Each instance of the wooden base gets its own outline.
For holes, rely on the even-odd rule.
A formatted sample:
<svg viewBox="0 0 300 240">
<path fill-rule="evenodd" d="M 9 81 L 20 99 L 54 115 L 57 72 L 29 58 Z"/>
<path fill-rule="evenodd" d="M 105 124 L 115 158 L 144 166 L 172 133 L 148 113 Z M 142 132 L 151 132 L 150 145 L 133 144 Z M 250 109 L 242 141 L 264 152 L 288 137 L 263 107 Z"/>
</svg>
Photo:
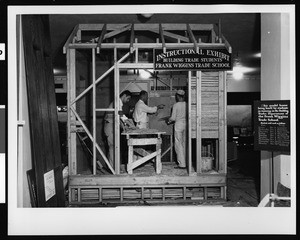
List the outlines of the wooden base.
<svg viewBox="0 0 300 240">
<path fill-rule="evenodd" d="M 78 175 L 69 177 L 69 203 L 77 205 L 93 203 L 110 202 L 116 202 L 137 201 L 141 200 L 148 201 L 204 201 L 210 199 L 226 199 L 226 174 L 213 171 L 205 173 L 198 174 L 194 172 L 192 175 L 188 175 L 186 169 L 175 169 L 176 164 L 172 163 L 164 163 L 162 169 L 162 173 L 157 175 L 151 163 L 136 169 L 132 175 L 128 175 L 124 170 L 125 166 L 122 167 L 121 175 Z"/>
</svg>

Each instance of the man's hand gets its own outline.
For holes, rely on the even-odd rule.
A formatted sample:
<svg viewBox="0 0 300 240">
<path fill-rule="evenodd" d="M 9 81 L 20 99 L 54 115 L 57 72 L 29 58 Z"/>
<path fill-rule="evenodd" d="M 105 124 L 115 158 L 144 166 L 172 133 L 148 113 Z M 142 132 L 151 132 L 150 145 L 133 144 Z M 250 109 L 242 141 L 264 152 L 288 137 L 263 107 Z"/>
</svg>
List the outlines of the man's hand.
<svg viewBox="0 0 300 240">
<path fill-rule="evenodd" d="M 126 120 L 125 121 L 125 125 L 128 126 L 129 129 L 136 129 L 136 128 L 133 122 L 129 119 L 128 119 Z"/>
<path fill-rule="evenodd" d="M 169 119 L 167 119 L 166 122 L 167 125 L 170 125 L 171 124 L 175 122 Z"/>
<path fill-rule="evenodd" d="M 157 105 L 158 110 L 159 109 L 163 109 L 165 105 L 163 104 L 159 104 L 161 105 Z"/>
</svg>

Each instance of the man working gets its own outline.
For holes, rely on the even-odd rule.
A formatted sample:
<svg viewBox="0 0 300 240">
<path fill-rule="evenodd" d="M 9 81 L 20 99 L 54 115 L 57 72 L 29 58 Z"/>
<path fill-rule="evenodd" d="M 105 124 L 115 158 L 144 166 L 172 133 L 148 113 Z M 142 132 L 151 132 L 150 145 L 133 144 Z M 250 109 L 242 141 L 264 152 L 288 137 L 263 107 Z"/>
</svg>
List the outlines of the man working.
<svg viewBox="0 0 300 240">
<path fill-rule="evenodd" d="M 108 154 L 108 159 L 112 167 L 114 168 L 114 112 L 107 112 L 105 117 L 105 121 L 104 132 L 107 138 L 108 145 L 109 149 Z M 126 90 L 120 94 L 119 111 L 121 111 L 122 111 L 123 104 L 124 104 L 130 101 L 131 95 L 132 95 L 130 91 Z M 133 122 L 129 119 L 121 112 L 120 119 L 121 119 L 120 124 L 122 129 L 124 129 L 127 127 L 131 128 L 135 128 Z M 109 108 L 113 108 L 114 102 L 110 103 Z"/>
<path fill-rule="evenodd" d="M 178 90 L 175 95 L 176 101 L 177 102 L 173 105 L 172 112 L 171 116 L 168 121 L 167 124 L 175 123 L 174 129 L 175 131 L 174 138 L 175 136 L 175 150 L 177 155 L 178 167 L 175 167 L 182 169 L 186 168 L 186 119 L 186 103 L 184 99 L 185 99 L 185 92 L 182 90 Z"/>
<path fill-rule="evenodd" d="M 158 109 L 163 109 L 164 105 L 165 104 L 161 104 L 157 106 L 151 107 L 150 107 L 146 105 L 148 98 L 148 94 L 146 91 L 142 90 L 139 95 L 139 101 L 136 103 L 135 108 L 133 114 L 133 118 L 136 123 L 138 128 L 141 129 L 148 129 L 149 127 L 149 119 L 147 115 L 149 113 L 156 113 Z"/>
</svg>

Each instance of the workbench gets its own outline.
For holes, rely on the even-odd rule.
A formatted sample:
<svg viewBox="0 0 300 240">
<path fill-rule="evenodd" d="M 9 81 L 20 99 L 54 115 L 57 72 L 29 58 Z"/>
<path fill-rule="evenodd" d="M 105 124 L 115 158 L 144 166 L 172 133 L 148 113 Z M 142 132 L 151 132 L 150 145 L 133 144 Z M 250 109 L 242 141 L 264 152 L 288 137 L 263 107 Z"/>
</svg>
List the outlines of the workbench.
<svg viewBox="0 0 300 240">
<path fill-rule="evenodd" d="M 128 174 L 132 174 L 134 169 L 143 164 L 155 158 L 155 162 L 156 174 L 160 174 L 162 169 L 161 158 L 161 143 L 162 145 L 161 135 L 166 133 L 166 132 L 155 130 L 157 129 L 135 129 L 133 130 L 128 130 L 122 133 L 122 135 L 126 135 L 128 146 L 128 159 L 127 170 Z M 147 151 L 143 147 L 150 145 L 156 145 L 156 148 L 154 152 Z M 135 154 L 136 154 L 142 157 L 137 159 Z"/>
</svg>

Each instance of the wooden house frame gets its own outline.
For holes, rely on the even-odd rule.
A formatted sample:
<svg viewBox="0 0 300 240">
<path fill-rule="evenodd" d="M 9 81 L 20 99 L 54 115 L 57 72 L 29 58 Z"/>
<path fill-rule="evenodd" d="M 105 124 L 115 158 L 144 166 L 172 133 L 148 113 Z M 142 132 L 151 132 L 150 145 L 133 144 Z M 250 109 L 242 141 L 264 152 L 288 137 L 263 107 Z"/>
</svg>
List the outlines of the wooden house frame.
<svg viewBox="0 0 300 240">
<path fill-rule="evenodd" d="M 67 123 L 68 143 L 69 175 L 69 203 L 76 205 L 109 202 L 123 202 L 134 199 L 143 200 L 170 201 L 174 199 L 181 201 L 188 201 L 197 199 L 206 200 L 215 196 L 219 199 L 226 199 L 227 137 L 226 128 L 226 71 L 218 71 L 211 76 L 205 72 L 197 71 L 187 71 L 188 113 L 188 147 L 187 174 L 183 176 L 137 176 L 120 173 L 120 134 L 118 108 L 119 110 L 120 71 L 131 69 L 153 69 L 153 62 L 139 62 L 139 52 L 143 49 L 151 50 L 155 48 L 165 49 L 178 48 L 193 48 L 197 53 L 200 48 L 226 48 L 228 52 L 232 52 L 230 45 L 221 33 L 221 22 L 217 24 L 80 24 L 75 27 L 64 46 L 63 50 L 67 57 L 68 119 Z M 114 152 L 115 156 L 115 166 L 110 165 L 107 158 L 96 141 L 96 130 L 95 126 L 91 132 L 80 117 L 76 110 L 76 102 L 89 92 L 92 94 L 92 125 L 96 126 L 96 112 L 114 111 L 115 128 L 114 126 L 115 138 Z M 80 130 L 85 132 L 92 142 L 93 170 L 91 175 L 80 175 L 77 171 L 76 142 L 76 132 Z M 76 96 L 76 52 L 79 48 L 91 51 L 92 59 L 92 83 L 82 92 Z M 114 108 L 96 108 L 96 85 L 110 73 L 114 73 Z M 212 174 L 202 172 L 202 160 L 201 147 L 203 138 L 215 140 L 217 173 Z M 214 113 L 217 119 L 215 129 L 202 129 L 203 116 L 204 111 L 209 115 L 209 109 L 204 110 L 202 94 L 209 88 L 214 89 L 217 103 Z M 96 54 L 101 54 L 104 48 L 113 50 L 114 64 L 104 73 L 100 77 L 96 78 Z M 96 154 L 100 154 L 113 174 L 101 176 L 96 174 L 97 163 Z M 158 36 L 156 41 L 151 43 L 147 42 L 139 42 L 136 37 L 137 33 L 146 31 Z M 196 164 L 195 171 L 192 170 L 192 139 L 196 140 Z M 196 41 L 195 31 L 209 32 L 209 39 L 205 42 L 200 38 Z M 88 41 L 83 41 L 82 36 L 85 31 L 98 32 L 97 36 Z M 129 42 L 118 42 L 114 39 L 121 33 L 128 35 Z M 121 58 L 117 58 L 120 50 L 127 52 Z M 133 55 L 134 61 L 130 62 L 125 60 Z M 192 195 L 199 191 L 201 195 Z"/>
</svg>

